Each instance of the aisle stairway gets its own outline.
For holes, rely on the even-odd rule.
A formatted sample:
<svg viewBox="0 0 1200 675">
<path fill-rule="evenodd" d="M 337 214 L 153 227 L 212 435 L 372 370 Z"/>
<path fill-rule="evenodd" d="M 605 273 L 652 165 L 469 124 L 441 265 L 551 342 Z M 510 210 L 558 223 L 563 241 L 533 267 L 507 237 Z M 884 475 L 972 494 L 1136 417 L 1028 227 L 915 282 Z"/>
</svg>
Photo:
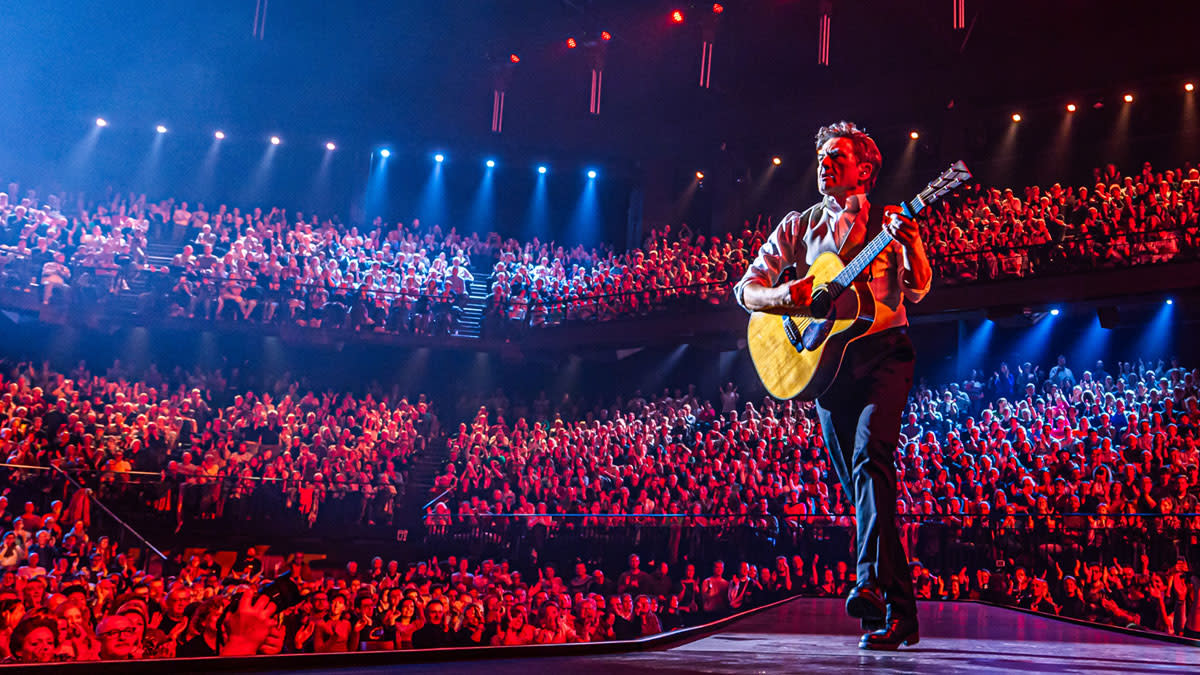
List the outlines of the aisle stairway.
<svg viewBox="0 0 1200 675">
<path fill-rule="evenodd" d="M 481 338 L 483 330 L 483 322 L 487 308 L 487 298 L 491 285 L 491 275 L 477 274 L 474 279 L 468 286 L 467 290 L 469 298 L 458 321 L 451 334 L 457 337 L 472 338 Z"/>
<path fill-rule="evenodd" d="M 397 525 L 410 531 L 419 533 L 423 532 L 422 525 L 424 513 L 423 506 L 438 495 L 432 491 L 435 479 L 444 469 L 449 460 L 449 452 L 444 437 L 431 441 L 422 454 L 415 459 L 410 467 L 403 502 L 403 516 Z"/>
</svg>

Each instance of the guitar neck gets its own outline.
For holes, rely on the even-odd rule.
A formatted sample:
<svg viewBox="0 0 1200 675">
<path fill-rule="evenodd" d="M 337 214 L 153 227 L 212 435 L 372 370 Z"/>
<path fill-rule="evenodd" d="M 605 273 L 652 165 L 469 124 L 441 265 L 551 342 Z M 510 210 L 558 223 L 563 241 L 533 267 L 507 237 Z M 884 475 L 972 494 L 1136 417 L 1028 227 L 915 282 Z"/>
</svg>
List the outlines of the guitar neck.
<svg viewBox="0 0 1200 675">
<path fill-rule="evenodd" d="M 853 282 L 867 267 L 894 239 L 886 230 L 881 230 L 844 268 L 834 279 L 838 292 L 850 286 Z M 905 205 L 904 214 L 913 217 L 924 208 L 920 196 Z"/>
</svg>

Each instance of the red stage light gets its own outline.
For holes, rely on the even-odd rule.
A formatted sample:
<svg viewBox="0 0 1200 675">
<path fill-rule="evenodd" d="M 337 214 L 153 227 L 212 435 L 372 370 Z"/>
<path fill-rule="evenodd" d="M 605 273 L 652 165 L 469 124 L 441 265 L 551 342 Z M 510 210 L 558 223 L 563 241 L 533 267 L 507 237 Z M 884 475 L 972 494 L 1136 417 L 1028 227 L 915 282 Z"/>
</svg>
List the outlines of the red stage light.
<svg viewBox="0 0 1200 675">
<path fill-rule="evenodd" d="M 510 61 L 515 64 L 520 62 L 520 58 L 514 53 L 510 55 Z"/>
<path fill-rule="evenodd" d="M 1072 112 L 1072 113 L 1077 111 L 1077 106 L 1073 103 L 1069 103 L 1066 107 L 1067 112 Z"/>
<path fill-rule="evenodd" d="M 671 18 L 674 23 L 682 23 L 684 20 L 684 16 L 681 10 L 676 10 L 672 12 Z"/>
<path fill-rule="evenodd" d="M 723 13 L 724 9 L 723 5 L 718 3 L 714 3 L 712 7 L 713 13 L 718 14 Z"/>
<path fill-rule="evenodd" d="M 600 35 L 601 40 L 608 41 L 612 39 L 612 34 L 607 31 L 602 31 Z"/>
<path fill-rule="evenodd" d="M 575 38 L 569 37 L 566 42 L 568 48 L 573 49 L 577 47 L 577 42 Z"/>
</svg>

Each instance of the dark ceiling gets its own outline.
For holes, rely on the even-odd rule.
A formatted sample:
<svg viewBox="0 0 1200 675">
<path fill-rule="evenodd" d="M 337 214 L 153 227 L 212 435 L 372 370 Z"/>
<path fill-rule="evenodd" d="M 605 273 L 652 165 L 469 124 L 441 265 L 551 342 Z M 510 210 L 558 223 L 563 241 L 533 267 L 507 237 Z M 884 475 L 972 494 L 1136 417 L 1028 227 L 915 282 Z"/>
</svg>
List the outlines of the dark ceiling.
<svg viewBox="0 0 1200 675">
<path fill-rule="evenodd" d="M 128 125 L 168 124 L 174 133 L 208 135 L 218 126 L 244 136 L 279 132 L 291 138 L 337 138 L 343 147 L 385 143 L 583 155 L 635 161 L 662 154 L 700 162 L 722 144 L 742 152 L 810 152 L 809 140 L 818 123 L 846 116 L 879 133 L 940 125 L 947 107 L 1003 117 L 1011 106 L 1055 108 L 1072 96 L 1115 98 L 1123 87 L 1174 87 L 1186 75 L 1200 75 L 1196 49 L 1200 2 L 1171 0 L 1142 4 L 1088 0 L 966 0 L 968 32 L 951 29 L 952 0 L 832 0 L 831 66 L 816 65 L 819 0 L 727 0 L 716 24 L 712 91 L 698 88 L 702 34 L 712 20 L 711 3 L 674 3 L 661 0 L 499 0 L 385 1 L 272 0 L 263 41 L 251 38 L 255 0 L 132 0 L 5 3 L 0 44 L 0 130 L 8 134 L 0 161 L 39 158 L 39 150 L 77 141 L 80 127 L 100 113 Z M 565 38 L 604 30 L 615 36 L 606 49 L 603 115 L 588 116 L 589 63 L 585 49 L 566 50 Z M 510 53 L 521 55 L 509 85 L 504 134 L 489 134 L 494 72 Z M 678 7 L 688 18 L 673 26 L 667 16 Z"/>
</svg>

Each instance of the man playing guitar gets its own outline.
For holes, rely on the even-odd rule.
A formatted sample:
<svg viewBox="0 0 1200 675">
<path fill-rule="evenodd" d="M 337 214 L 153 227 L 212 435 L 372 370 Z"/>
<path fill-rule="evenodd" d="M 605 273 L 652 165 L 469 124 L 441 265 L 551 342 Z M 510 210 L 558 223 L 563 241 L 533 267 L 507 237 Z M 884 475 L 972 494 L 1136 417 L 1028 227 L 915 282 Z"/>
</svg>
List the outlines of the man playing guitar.
<svg viewBox="0 0 1200 675">
<path fill-rule="evenodd" d="M 818 187 L 825 199 L 802 213 L 790 212 L 771 234 L 733 292 L 738 302 L 746 310 L 809 317 L 812 285 L 804 272 L 822 252 L 836 252 L 845 258 L 882 227 L 896 239 L 869 265 L 869 286 L 874 298 L 874 322 L 867 333 L 849 343 L 834 381 L 816 401 L 824 442 L 845 494 L 853 497 L 857 519 L 857 580 L 846 601 L 847 614 L 860 619 L 865 631 L 858 646 L 864 649 L 893 649 L 918 642 L 918 622 L 912 578 L 896 525 L 897 473 L 893 458 L 899 440 L 900 420 L 912 384 L 915 354 L 906 332 L 905 301 L 919 302 L 929 291 L 932 275 L 917 224 L 894 207 L 883 208 L 875 221 L 867 194 L 874 186 L 883 160 L 873 139 L 852 123 L 840 122 L 821 128 L 817 135 Z M 782 272 L 795 264 L 799 279 L 776 286 Z"/>
</svg>

